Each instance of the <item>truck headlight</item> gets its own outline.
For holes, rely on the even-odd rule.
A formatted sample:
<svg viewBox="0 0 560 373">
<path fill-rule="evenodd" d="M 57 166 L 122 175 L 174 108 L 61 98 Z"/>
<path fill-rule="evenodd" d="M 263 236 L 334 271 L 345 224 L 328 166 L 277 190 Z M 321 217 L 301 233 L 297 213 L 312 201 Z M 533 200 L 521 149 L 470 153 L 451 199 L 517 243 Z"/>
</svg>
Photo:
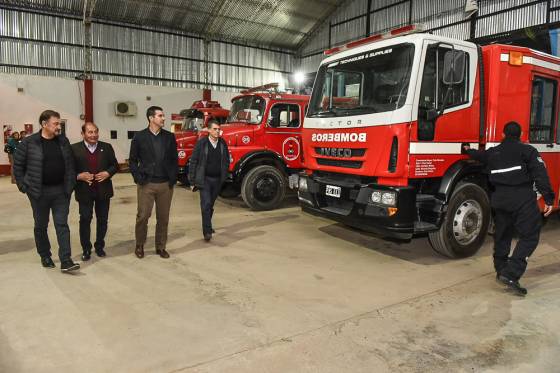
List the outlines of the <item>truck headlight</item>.
<svg viewBox="0 0 560 373">
<path fill-rule="evenodd" d="M 396 192 L 390 191 L 373 190 L 370 196 L 370 202 L 376 204 L 388 206 L 396 206 Z"/>
<path fill-rule="evenodd" d="M 298 189 L 304 192 L 308 191 L 307 178 L 303 177 L 300 177 L 299 180 L 298 185 Z"/>
<path fill-rule="evenodd" d="M 381 202 L 382 204 L 390 206 L 395 206 L 396 204 L 396 193 L 394 192 L 384 192 L 382 193 Z"/>
</svg>

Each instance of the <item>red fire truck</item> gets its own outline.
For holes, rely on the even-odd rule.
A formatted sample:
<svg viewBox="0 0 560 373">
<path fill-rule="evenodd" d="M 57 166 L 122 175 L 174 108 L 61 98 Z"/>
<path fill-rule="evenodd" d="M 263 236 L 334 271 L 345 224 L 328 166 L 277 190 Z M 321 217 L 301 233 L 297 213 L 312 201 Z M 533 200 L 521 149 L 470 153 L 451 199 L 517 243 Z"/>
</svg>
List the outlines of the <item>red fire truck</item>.
<svg viewBox="0 0 560 373">
<path fill-rule="evenodd" d="M 556 196 L 560 193 L 560 141 L 558 109 L 559 105 L 560 59 L 531 49 L 506 45 L 479 46 L 472 43 L 427 34 L 413 33 L 414 27 L 410 26 L 380 35 L 376 35 L 329 50 L 318 71 L 303 131 L 303 139 L 306 171 L 299 180 L 299 199 L 304 211 L 323 215 L 361 229 L 387 236 L 405 239 L 427 233 L 434 250 L 448 257 L 467 257 L 477 252 L 484 242 L 491 219 L 489 199 L 490 186 L 481 164 L 468 159 L 462 152 L 462 143 L 469 143 L 472 148 L 489 148 L 500 143 L 504 124 L 514 120 L 523 126 L 522 140 L 537 148 L 545 161 Z"/>
<path fill-rule="evenodd" d="M 177 143 L 179 172 L 178 179 L 183 184 L 188 185 L 187 174 L 188 176 L 187 166 L 197 140 L 201 132 L 206 132 L 209 123 L 213 121 L 220 123 L 224 123 L 229 113 L 229 111 L 221 107 L 217 101 L 210 101 L 200 100 L 194 102 L 190 109 L 181 110 L 180 115 L 183 119 L 181 128 L 174 131 Z"/>
<path fill-rule="evenodd" d="M 274 83 L 242 91 L 240 95 L 233 98 L 230 113 L 226 124 L 222 125 L 223 136 L 229 147 L 231 161 L 230 168 L 230 175 L 220 195 L 227 197 L 241 195 L 245 203 L 253 210 L 268 210 L 277 208 L 284 198 L 287 187 L 297 187 L 297 177 L 302 168 L 301 127 L 310 96 L 281 93 L 277 90 L 278 84 Z"/>
</svg>

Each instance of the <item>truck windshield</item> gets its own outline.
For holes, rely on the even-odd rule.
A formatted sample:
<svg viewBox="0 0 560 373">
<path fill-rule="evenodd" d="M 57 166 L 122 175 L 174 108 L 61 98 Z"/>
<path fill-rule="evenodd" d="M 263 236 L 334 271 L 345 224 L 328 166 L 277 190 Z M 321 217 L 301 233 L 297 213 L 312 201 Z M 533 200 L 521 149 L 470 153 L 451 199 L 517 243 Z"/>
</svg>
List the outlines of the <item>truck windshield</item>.
<svg viewBox="0 0 560 373">
<path fill-rule="evenodd" d="M 414 44 L 401 44 L 375 50 L 352 56 L 346 57 L 340 60 L 325 64 L 320 67 L 313 90 L 307 117 L 331 117 L 356 115 L 389 111 L 400 108 L 404 104 L 407 95 L 414 52 Z"/>
<path fill-rule="evenodd" d="M 192 109 L 188 109 L 190 110 L 185 110 L 180 113 L 184 118 L 182 126 L 182 131 L 189 130 L 201 130 L 204 126 L 204 114 L 200 111 Z"/>
<path fill-rule="evenodd" d="M 262 97 L 249 95 L 250 96 L 243 96 L 238 98 L 233 101 L 230 113 L 227 120 L 228 123 L 235 122 L 246 122 L 252 124 L 259 124 L 262 120 L 265 109 L 265 101 Z"/>
</svg>

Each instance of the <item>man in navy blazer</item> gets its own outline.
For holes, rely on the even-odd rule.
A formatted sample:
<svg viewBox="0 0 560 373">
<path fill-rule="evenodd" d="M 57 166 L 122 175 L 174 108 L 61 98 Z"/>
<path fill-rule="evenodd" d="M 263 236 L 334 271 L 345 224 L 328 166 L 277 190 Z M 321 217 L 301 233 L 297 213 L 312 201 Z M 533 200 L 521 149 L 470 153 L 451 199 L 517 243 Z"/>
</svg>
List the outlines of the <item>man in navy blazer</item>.
<svg viewBox="0 0 560 373">
<path fill-rule="evenodd" d="M 75 189 L 75 197 L 79 205 L 80 223 L 80 240 L 83 252 L 81 260 L 88 261 L 91 256 L 92 244 L 90 240 L 91 230 L 91 224 L 94 210 L 96 217 L 96 238 L 93 246 L 98 257 L 105 257 L 105 238 L 108 226 L 108 219 L 110 200 L 114 193 L 111 177 L 118 171 L 118 165 L 113 148 L 109 143 L 99 141 L 99 131 L 97 125 L 91 122 L 87 122 L 82 127 L 83 140 L 72 145 L 77 181 Z"/>
</svg>

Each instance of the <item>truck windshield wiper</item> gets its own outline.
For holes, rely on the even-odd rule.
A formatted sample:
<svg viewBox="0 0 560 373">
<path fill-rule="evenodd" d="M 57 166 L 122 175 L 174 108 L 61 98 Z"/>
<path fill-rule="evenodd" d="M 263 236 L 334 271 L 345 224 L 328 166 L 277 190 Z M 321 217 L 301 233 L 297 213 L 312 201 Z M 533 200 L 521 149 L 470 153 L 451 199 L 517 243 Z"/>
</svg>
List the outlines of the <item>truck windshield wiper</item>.
<svg viewBox="0 0 560 373">
<path fill-rule="evenodd" d="M 377 109 L 372 106 L 367 106 L 363 105 L 365 106 L 359 106 L 351 108 L 348 108 L 343 111 L 346 113 L 356 111 L 376 112 L 377 112 Z"/>
<path fill-rule="evenodd" d="M 322 111 L 316 112 L 310 115 L 312 117 L 316 116 L 319 117 L 325 117 L 336 116 L 337 114 L 338 113 L 333 110 L 326 110 Z"/>
</svg>

